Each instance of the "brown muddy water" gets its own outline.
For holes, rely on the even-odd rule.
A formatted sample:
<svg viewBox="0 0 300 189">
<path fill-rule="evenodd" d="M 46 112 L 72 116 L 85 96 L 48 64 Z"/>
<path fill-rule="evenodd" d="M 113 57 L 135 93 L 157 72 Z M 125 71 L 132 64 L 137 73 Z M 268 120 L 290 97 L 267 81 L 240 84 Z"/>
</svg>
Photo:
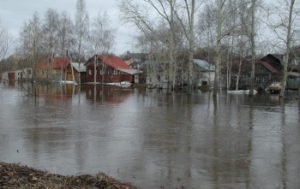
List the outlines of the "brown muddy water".
<svg viewBox="0 0 300 189">
<path fill-rule="evenodd" d="M 300 188 L 300 108 L 299 93 L 295 91 L 288 91 L 285 99 L 279 99 L 278 95 L 258 94 L 251 98 L 243 94 L 227 94 L 223 91 L 217 98 L 213 98 L 210 92 L 195 91 L 191 96 L 181 93 L 166 95 L 164 91 L 144 89 L 121 89 L 116 87 L 87 85 L 76 86 L 70 85 L 46 85 L 38 87 L 39 98 L 28 97 L 22 86 L 14 84 L 0 84 L 0 161 L 15 163 L 19 163 L 55 173 L 70 175 L 91 174 L 103 172 L 120 180 L 130 182 L 139 187 L 146 189 L 165 188 L 218 189 L 229 188 L 233 189 L 260 188 L 265 189 Z M 24 85 L 27 90 L 30 86 Z"/>
</svg>

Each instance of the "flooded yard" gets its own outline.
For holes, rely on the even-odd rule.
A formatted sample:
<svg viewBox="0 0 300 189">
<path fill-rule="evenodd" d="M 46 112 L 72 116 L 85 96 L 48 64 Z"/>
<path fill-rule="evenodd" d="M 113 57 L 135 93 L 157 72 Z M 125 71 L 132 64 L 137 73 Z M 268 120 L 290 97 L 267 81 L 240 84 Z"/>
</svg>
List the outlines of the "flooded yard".
<svg viewBox="0 0 300 189">
<path fill-rule="evenodd" d="M 256 188 L 270 189 L 279 188 L 298 188 L 300 184 L 300 105 L 299 91 L 287 91 L 286 98 L 280 99 L 278 95 L 258 94 L 251 98 L 244 94 L 227 94 L 223 91 L 218 97 L 213 97 L 211 93 L 198 90 L 189 96 L 185 93 L 175 93 L 167 96 L 165 91 L 133 88 L 121 88 L 113 86 L 89 85 L 62 85 L 58 84 L 38 86 L 38 98 L 30 97 L 24 89 L 31 90 L 30 85 L 25 86 L 0 84 L 0 161 L 6 162 L 17 163 L 56 173 L 68 175 L 95 174 L 102 172 L 119 180 L 130 182 L 141 188 L 153 189 L 158 188 L 220 189 L 227 188 L 237 189 Z"/>
</svg>

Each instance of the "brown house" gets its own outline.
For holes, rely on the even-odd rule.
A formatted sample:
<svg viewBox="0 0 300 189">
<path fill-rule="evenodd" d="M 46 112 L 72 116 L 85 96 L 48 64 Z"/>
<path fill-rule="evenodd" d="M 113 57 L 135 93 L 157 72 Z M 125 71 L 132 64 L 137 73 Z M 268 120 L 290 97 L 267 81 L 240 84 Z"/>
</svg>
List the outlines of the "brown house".
<svg viewBox="0 0 300 189">
<path fill-rule="evenodd" d="M 112 55 L 95 55 L 89 59 L 85 64 L 86 68 L 86 81 L 89 82 L 94 82 L 94 77 L 96 73 L 96 82 L 107 83 L 118 83 L 124 81 L 128 81 L 132 83 L 138 83 L 139 78 L 138 77 L 141 72 L 135 69 L 131 68 L 120 58 L 116 56 Z M 95 70 L 95 66 L 96 64 L 96 68 Z"/>
</svg>

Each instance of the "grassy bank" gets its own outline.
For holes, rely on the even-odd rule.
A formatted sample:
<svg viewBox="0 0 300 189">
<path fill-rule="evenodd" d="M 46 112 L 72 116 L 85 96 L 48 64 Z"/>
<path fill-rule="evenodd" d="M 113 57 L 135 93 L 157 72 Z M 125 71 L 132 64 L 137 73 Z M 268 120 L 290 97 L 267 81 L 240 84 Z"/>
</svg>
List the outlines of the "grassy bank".
<svg viewBox="0 0 300 189">
<path fill-rule="evenodd" d="M 94 176 L 90 175 L 68 176 L 61 175 L 57 174 L 52 174 L 48 172 L 39 170 L 25 166 L 22 166 L 18 164 L 13 164 L 0 162 L 0 188 L 3 189 L 9 188 L 12 189 L 31 189 L 29 188 L 38 189 L 100 189 L 138 189 L 130 183 L 125 183 L 118 181 L 113 178 L 108 176 L 103 173 L 100 173 Z"/>
</svg>

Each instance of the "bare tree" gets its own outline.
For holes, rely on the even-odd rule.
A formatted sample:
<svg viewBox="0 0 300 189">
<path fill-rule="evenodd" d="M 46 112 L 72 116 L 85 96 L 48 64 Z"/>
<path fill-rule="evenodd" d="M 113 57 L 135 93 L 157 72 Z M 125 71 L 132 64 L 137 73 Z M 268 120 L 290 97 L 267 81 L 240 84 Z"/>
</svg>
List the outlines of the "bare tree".
<svg viewBox="0 0 300 189">
<path fill-rule="evenodd" d="M 36 99 L 38 95 L 38 87 L 35 81 L 36 79 L 36 67 L 37 63 L 43 59 L 43 55 L 41 51 L 43 44 L 42 26 L 41 21 L 39 15 L 36 11 L 33 15 L 32 19 L 28 20 L 28 22 L 25 21 L 19 37 L 19 42 L 18 51 L 21 56 L 28 60 L 28 64 L 32 69 L 32 91 L 28 91 L 29 94 L 34 96 L 36 101 Z"/>
<path fill-rule="evenodd" d="M 42 25 L 43 45 L 43 49 L 44 53 L 51 57 L 57 54 L 58 54 L 58 33 L 59 19 L 59 15 L 57 11 L 53 9 L 48 9 L 45 14 L 44 19 L 44 21 Z"/>
<path fill-rule="evenodd" d="M 67 50 L 71 49 L 71 48 L 74 43 L 74 34 L 73 29 L 74 27 L 71 19 L 66 11 L 65 11 L 61 13 L 59 17 L 58 36 L 58 52 L 60 56 L 62 56 L 66 55 Z"/>
<path fill-rule="evenodd" d="M 221 62 L 221 41 L 224 36 L 224 35 L 222 32 L 223 18 L 222 13 L 223 15 L 223 11 L 224 5 L 227 0 L 218 0 L 217 19 L 217 32 L 216 30 L 217 38 L 216 51 L 217 57 L 216 55 L 215 73 L 215 79 L 213 92 L 213 96 L 216 96 L 220 86 L 220 82 Z"/>
<path fill-rule="evenodd" d="M 255 67 L 256 49 L 255 39 L 256 27 L 256 16 L 255 16 L 257 4 L 257 0 L 252 0 L 251 7 L 251 31 L 250 35 L 251 47 L 251 82 L 249 96 L 253 96 L 254 89 L 255 75 Z"/>
<path fill-rule="evenodd" d="M 3 66 L 1 61 L 4 59 L 8 52 L 13 42 L 13 38 L 8 29 L 3 26 L 0 18 L 0 60 L 1 64 L 0 69 L 0 73 L 2 73 L 3 69 L 2 65 Z"/>
<path fill-rule="evenodd" d="M 183 18 L 180 17 L 177 10 L 174 10 L 175 13 L 177 17 L 180 22 L 184 32 L 184 34 L 187 40 L 188 46 L 188 92 L 186 93 L 191 94 L 193 82 L 194 76 L 193 78 L 194 66 L 194 51 L 196 38 L 195 35 L 195 16 L 196 12 L 202 4 L 203 1 L 188 0 L 184 0 L 184 6 L 183 6 L 186 13 L 181 15 Z M 188 21 L 184 22 L 183 22 L 184 17 Z"/>
<path fill-rule="evenodd" d="M 76 8 L 75 25 L 75 30 L 74 28 L 75 33 L 75 37 L 76 47 L 75 52 L 76 56 L 75 58 L 79 63 L 79 70 L 80 68 L 81 64 L 84 60 L 83 58 L 87 49 L 86 48 L 85 43 L 88 39 L 89 32 L 89 18 L 86 8 L 85 0 L 77 0 Z M 79 83 L 81 83 L 81 79 L 80 72 L 79 73 Z"/>
<path fill-rule="evenodd" d="M 99 10 L 97 17 L 95 18 L 91 27 L 92 28 L 90 37 L 91 51 L 94 54 L 102 53 L 103 54 L 108 54 L 109 52 L 112 48 L 114 44 L 114 33 L 115 29 L 110 27 L 109 22 L 110 24 L 110 21 L 107 13 L 105 11 L 102 15 L 100 11 Z M 98 59 L 95 55 L 94 59 L 94 82 L 96 85 L 97 69 L 96 71 L 97 65 L 97 61 Z M 101 67 L 103 68 L 103 64 Z"/>
<path fill-rule="evenodd" d="M 36 11 L 33 15 L 32 19 L 28 20 L 28 22 L 25 21 L 20 33 L 19 39 L 18 52 L 24 57 L 29 60 L 28 65 L 32 68 L 33 72 L 33 81 L 36 77 L 36 66 L 39 61 L 43 58 L 41 50 L 43 46 L 43 39 L 41 21 L 38 13 Z"/>
<path fill-rule="evenodd" d="M 280 93 L 280 97 L 284 97 L 287 80 L 288 75 L 287 70 L 289 62 L 289 57 L 290 55 L 292 42 L 295 41 L 295 34 L 297 33 L 296 30 L 299 29 L 299 25 L 297 22 L 298 18 L 299 20 L 300 7 L 300 3 L 295 0 L 286 0 L 278 2 L 278 6 L 275 6 L 277 10 L 272 13 L 269 18 L 272 23 L 271 25 L 270 23 L 271 28 L 275 33 L 279 40 L 284 44 L 285 54 L 283 62 L 283 69 L 282 88 Z"/>
<path fill-rule="evenodd" d="M 165 63 L 163 65 L 165 72 L 162 80 L 167 80 L 168 84 L 167 91 L 169 94 L 171 87 L 175 85 L 176 69 L 175 56 L 176 58 L 175 37 L 175 15 L 174 11 L 176 6 L 176 0 L 148 0 L 144 3 L 145 2 L 138 2 L 134 0 L 120 0 L 119 7 L 122 14 L 120 15 L 125 22 L 134 24 L 142 33 L 160 40 L 162 44 L 166 45 L 167 49 L 167 54 L 164 55 L 164 60 L 169 62 L 167 67 Z M 166 27 L 162 28 L 168 28 L 168 35 L 164 38 L 160 38 L 159 34 L 155 28 L 157 26 L 149 16 L 151 11 L 158 17 L 159 23 L 164 23 Z"/>
</svg>

